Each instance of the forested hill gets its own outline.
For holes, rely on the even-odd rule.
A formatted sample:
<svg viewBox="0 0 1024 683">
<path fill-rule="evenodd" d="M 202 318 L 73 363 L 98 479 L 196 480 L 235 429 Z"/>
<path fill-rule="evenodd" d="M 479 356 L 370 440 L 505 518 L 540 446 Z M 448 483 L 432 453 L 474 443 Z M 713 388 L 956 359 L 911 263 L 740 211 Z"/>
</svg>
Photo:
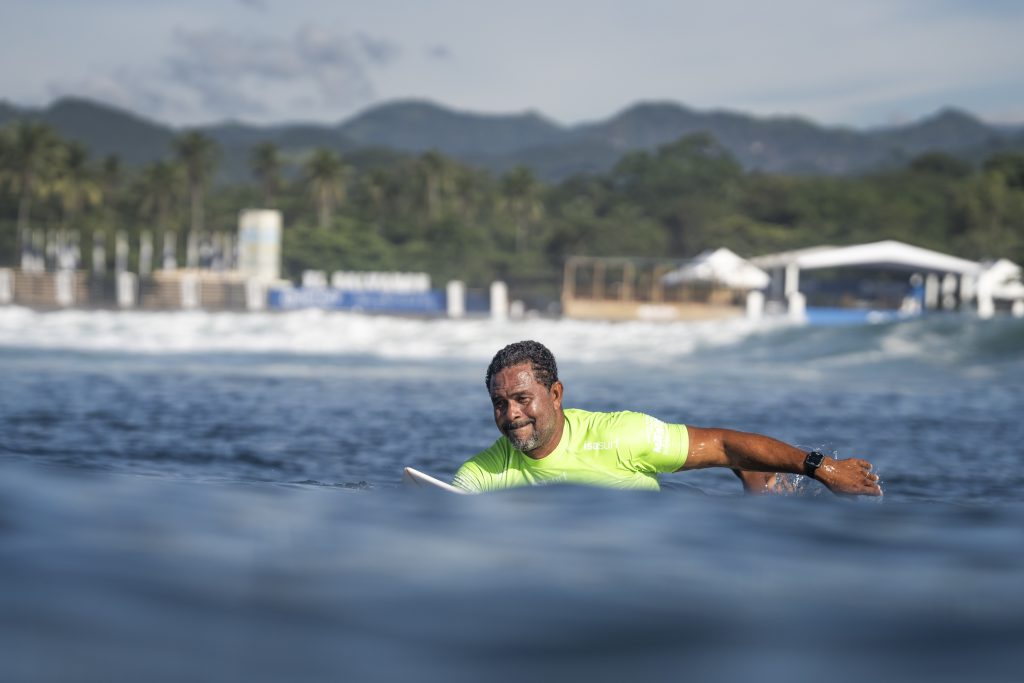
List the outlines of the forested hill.
<svg viewBox="0 0 1024 683">
<path fill-rule="evenodd" d="M 524 165 L 545 181 L 559 181 L 576 174 L 607 172 L 626 152 L 653 149 L 693 133 L 708 132 L 748 170 L 805 175 L 844 175 L 900 166 L 926 151 L 941 151 L 974 162 L 999 151 L 1024 149 L 1024 129 L 989 126 L 966 112 L 948 109 L 908 125 L 864 131 L 823 126 L 795 117 L 762 118 L 724 111 L 701 112 L 670 102 L 637 104 L 606 120 L 564 127 L 536 113 L 485 115 L 457 111 L 424 101 L 399 101 L 372 108 L 336 126 L 307 124 L 301 125 L 255 126 L 232 122 L 198 128 L 221 146 L 220 179 L 234 183 L 247 181 L 251 148 L 262 142 L 273 142 L 296 166 L 317 147 L 348 154 L 356 166 L 399 153 L 417 154 L 431 149 L 473 165 L 499 172 Z M 170 156 L 170 142 L 181 130 L 112 107 L 87 100 L 69 98 L 56 101 L 49 108 L 33 110 L 0 102 L 0 124 L 23 119 L 41 120 L 53 126 L 63 137 L 83 143 L 95 158 L 114 155 L 129 165 L 140 165 Z"/>
</svg>

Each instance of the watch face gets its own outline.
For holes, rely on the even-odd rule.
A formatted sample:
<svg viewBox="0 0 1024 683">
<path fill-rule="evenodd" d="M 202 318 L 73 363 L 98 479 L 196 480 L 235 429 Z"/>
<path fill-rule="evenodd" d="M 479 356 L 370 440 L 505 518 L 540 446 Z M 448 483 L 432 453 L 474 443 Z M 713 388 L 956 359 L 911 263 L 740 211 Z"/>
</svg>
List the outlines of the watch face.
<svg viewBox="0 0 1024 683">
<path fill-rule="evenodd" d="M 805 460 L 805 467 L 816 469 L 823 463 L 824 456 L 821 452 L 813 451 L 808 453 Z"/>
</svg>

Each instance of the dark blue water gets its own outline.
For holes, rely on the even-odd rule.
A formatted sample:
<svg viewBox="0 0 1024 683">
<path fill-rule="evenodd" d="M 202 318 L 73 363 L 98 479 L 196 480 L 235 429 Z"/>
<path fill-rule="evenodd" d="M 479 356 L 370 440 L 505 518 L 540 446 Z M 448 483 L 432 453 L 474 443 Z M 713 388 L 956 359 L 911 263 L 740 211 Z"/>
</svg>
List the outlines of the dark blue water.
<svg viewBox="0 0 1024 683">
<path fill-rule="evenodd" d="M 1024 421 L 1024 323 L 953 318 L 847 329 L 728 329 L 523 323 L 520 327 L 334 317 L 315 323 L 303 318 L 33 317 L 16 310 L 0 328 L 0 681 L 206 680 L 583 680 L 684 679 L 1017 681 L 1024 663 Z M 545 488 L 474 497 L 419 494 L 400 488 L 400 469 L 407 464 L 444 477 L 496 437 L 481 377 L 490 351 L 523 336 L 541 338 L 559 354 L 569 405 L 592 409 L 638 409 L 672 421 L 766 432 L 793 443 L 875 461 L 886 495 L 883 502 L 835 499 L 814 482 L 799 481 L 801 495 L 768 499 L 743 498 L 731 473 L 706 472 L 671 475 L 660 495 L 577 488 Z M 180 330 L 165 346 L 141 340 L 164 339 L 152 330 Z"/>
</svg>

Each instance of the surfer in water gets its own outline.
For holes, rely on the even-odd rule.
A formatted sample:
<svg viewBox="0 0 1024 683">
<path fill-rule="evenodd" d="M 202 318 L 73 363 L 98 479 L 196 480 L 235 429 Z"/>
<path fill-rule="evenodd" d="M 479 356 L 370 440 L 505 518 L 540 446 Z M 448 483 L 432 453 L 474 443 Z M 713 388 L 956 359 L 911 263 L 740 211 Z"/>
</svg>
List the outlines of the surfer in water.
<svg viewBox="0 0 1024 683">
<path fill-rule="evenodd" d="M 495 422 L 503 437 L 462 465 L 455 475 L 453 486 L 474 493 L 517 487 L 565 482 L 629 489 L 659 490 L 657 474 L 712 467 L 732 468 L 750 493 L 770 493 L 782 490 L 776 473 L 796 473 L 815 478 L 836 494 L 881 496 L 882 492 L 870 462 L 857 458 L 835 459 L 814 450 L 808 453 L 767 436 L 730 430 L 667 423 L 638 412 L 599 413 L 563 407 L 564 390 L 553 354 L 539 341 L 521 341 L 505 347 L 495 355 L 488 368 L 485 381 L 492 401 Z"/>
</svg>

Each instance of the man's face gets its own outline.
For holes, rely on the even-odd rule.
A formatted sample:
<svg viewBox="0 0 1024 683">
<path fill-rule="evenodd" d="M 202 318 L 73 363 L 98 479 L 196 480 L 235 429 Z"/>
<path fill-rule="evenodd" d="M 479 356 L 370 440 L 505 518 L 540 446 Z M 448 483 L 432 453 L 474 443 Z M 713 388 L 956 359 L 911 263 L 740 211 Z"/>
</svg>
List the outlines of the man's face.
<svg viewBox="0 0 1024 683">
<path fill-rule="evenodd" d="M 503 369 L 491 377 L 490 394 L 494 411 L 495 422 L 500 431 L 507 437 L 516 449 L 540 458 L 554 450 L 557 442 L 551 442 L 560 436 L 563 417 L 561 408 L 562 386 L 560 382 L 554 382 L 550 390 L 536 380 L 530 362 Z"/>
</svg>

